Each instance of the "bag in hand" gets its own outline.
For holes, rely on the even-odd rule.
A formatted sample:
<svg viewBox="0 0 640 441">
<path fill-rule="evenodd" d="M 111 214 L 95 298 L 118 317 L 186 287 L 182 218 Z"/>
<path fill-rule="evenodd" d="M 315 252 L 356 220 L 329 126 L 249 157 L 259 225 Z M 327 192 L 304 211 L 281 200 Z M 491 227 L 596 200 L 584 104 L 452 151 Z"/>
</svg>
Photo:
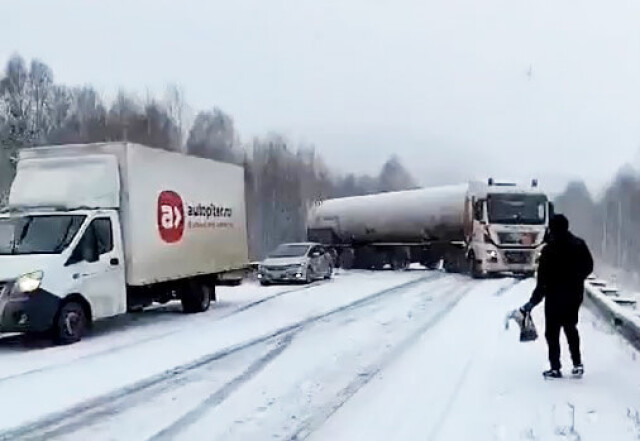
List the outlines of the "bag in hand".
<svg viewBox="0 0 640 441">
<path fill-rule="evenodd" d="M 529 312 L 524 312 L 520 310 L 513 310 L 508 316 L 504 327 L 508 330 L 509 320 L 514 320 L 519 325 L 520 329 L 520 341 L 523 342 L 535 341 L 538 336 L 536 328 L 531 315 Z"/>
</svg>

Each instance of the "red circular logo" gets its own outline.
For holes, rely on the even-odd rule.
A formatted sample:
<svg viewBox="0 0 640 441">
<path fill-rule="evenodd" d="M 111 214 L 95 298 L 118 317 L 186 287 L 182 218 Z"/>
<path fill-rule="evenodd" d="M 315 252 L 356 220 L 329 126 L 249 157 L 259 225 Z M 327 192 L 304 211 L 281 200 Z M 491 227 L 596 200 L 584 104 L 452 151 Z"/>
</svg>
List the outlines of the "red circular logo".
<svg viewBox="0 0 640 441">
<path fill-rule="evenodd" d="M 159 233 L 162 239 L 168 243 L 174 243 L 180 241 L 184 232 L 184 207 L 182 199 L 176 192 L 170 191 L 162 191 L 158 197 L 157 214 L 157 221 Z"/>
</svg>

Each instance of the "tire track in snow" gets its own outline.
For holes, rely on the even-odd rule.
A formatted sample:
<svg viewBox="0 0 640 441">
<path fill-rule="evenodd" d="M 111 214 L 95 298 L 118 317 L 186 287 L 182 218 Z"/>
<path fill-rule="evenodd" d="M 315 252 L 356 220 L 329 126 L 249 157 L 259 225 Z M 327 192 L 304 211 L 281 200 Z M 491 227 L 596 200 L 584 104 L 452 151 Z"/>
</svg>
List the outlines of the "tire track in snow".
<svg viewBox="0 0 640 441">
<path fill-rule="evenodd" d="M 264 356 L 254 362 L 241 374 L 217 390 L 196 407 L 184 415 L 178 420 L 149 439 L 149 441 L 153 441 L 172 440 L 181 431 L 183 427 L 187 427 L 197 421 L 204 413 L 217 406 L 222 402 L 243 384 L 252 378 L 265 368 L 267 364 L 273 360 L 285 350 L 291 343 L 297 332 L 295 331 L 286 336 L 276 347 Z"/>
<path fill-rule="evenodd" d="M 526 279 L 514 279 L 511 284 L 506 285 L 502 287 L 499 290 L 498 289 L 494 295 L 499 297 L 523 283 L 527 282 L 528 279 L 524 278 Z"/>
<path fill-rule="evenodd" d="M 446 405 L 429 435 L 426 441 L 435 441 L 437 440 L 441 430 L 449 415 L 466 379 L 472 363 L 472 358 L 466 364 L 458 379 L 450 396 L 447 401 Z"/>
<path fill-rule="evenodd" d="M 208 397 L 206 401 L 210 406 L 214 406 L 223 401 L 240 386 L 263 370 L 266 366 L 283 352 L 291 343 L 296 334 L 295 331 L 284 335 L 275 343 L 274 347 L 269 350 L 263 355 L 251 362 L 247 368 L 242 373 L 231 380 L 218 389 L 215 393 Z M 119 410 L 113 410 L 120 404 L 117 400 L 112 402 L 105 408 L 93 409 L 87 418 L 77 418 L 73 421 L 47 431 L 27 435 L 20 440 L 32 440 L 53 439 L 60 436 L 66 436 L 100 419 L 114 415 Z M 151 394 L 138 397 L 133 403 L 127 403 L 127 408 L 140 402 L 163 392 L 172 387 L 172 384 L 159 384 L 160 387 Z M 181 383 L 181 378 L 174 378 L 172 383 Z M 198 417 L 189 412 L 185 417 Z M 127 400 L 126 396 L 121 399 Z"/>
<path fill-rule="evenodd" d="M 59 363 L 21 372 L 16 374 L 0 377 L 0 383 L 18 378 L 40 373 L 46 371 L 65 367 L 71 364 L 92 359 L 107 354 L 111 354 L 137 346 L 175 335 L 175 331 L 171 331 L 143 338 L 132 342 L 114 346 L 95 352 L 81 356 Z M 203 316 L 197 317 L 198 321 L 197 323 L 190 322 L 186 328 L 180 328 L 180 331 L 198 326 L 203 321 L 207 319 L 222 320 L 248 310 L 265 303 L 283 296 L 296 293 L 325 285 L 326 282 L 313 285 L 308 285 L 294 289 L 286 290 L 271 295 L 236 308 L 223 315 L 215 317 Z"/>
<path fill-rule="evenodd" d="M 299 441 L 307 438 L 335 413 L 352 397 L 362 388 L 417 342 L 421 336 L 441 321 L 476 284 L 476 282 L 468 282 L 461 287 L 453 287 L 441 296 L 445 296 L 455 294 L 453 298 L 444 304 L 440 311 L 411 333 L 396 346 L 394 350 L 385 355 L 383 359 L 373 364 L 338 393 L 335 401 L 330 403 L 317 413 L 303 422 L 288 439 L 292 441 Z"/>
<path fill-rule="evenodd" d="M 337 308 L 304 319 L 290 324 L 264 335 L 204 356 L 192 362 L 182 365 L 110 393 L 90 400 L 62 411 L 51 414 L 43 418 L 8 431 L 0 432 L 0 441 L 6 441 L 20 439 L 42 439 L 42 434 L 50 432 L 63 433 L 67 434 L 71 431 L 78 428 L 76 421 L 79 417 L 86 416 L 82 421 L 82 426 L 89 424 L 96 418 L 100 418 L 113 403 L 118 402 L 166 382 L 174 381 L 177 376 L 182 376 L 250 347 L 265 343 L 272 339 L 297 331 L 310 324 L 375 302 L 382 297 L 402 291 L 426 282 L 430 283 L 443 278 L 443 273 L 430 273 L 425 276 L 379 291 Z M 114 414 L 128 410 L 126 406 L 115 409 L 107 413 Z"/>
<path fill-rule="evenodd" d="M 206 399 L 184 417 L 178 420 L 148 440 L 149 441 L 169 441 L 173 439 L 196 422 L 206 413 L 222 402 L 215 399 L 217 391 L 211 396 L 212 400 Z M 377 372 L 370 368 L 362 375 L 358 377 L 357 381 L 374 376 Z M 454 286 L 440 293 L 438 297 L 445 297 L 461 288 L 458 286 Z M 296 330 L 296 334 L 304 331 L 306 327 L 314 324 L 318 321 L 334 317 L 322 317 L 324 318 L 307 323 Z M 445 309 L 451 309 L 453 306 L 451 301 L 446 304 Z M 353 312 L 353 308 L 342 310 L 341 312 Z M 372 303 L 369 302 L 358 306 L 368 306 Z M 462 297 L 466 291 L 460 292 L 457 294 Z M 460 299 L 456 297 L 453 302 L 456 303 Z M 429 322 L 433 324 L 433 319 Z M 357 392 L 354 389 L 353 393 Z"/>
</svg>

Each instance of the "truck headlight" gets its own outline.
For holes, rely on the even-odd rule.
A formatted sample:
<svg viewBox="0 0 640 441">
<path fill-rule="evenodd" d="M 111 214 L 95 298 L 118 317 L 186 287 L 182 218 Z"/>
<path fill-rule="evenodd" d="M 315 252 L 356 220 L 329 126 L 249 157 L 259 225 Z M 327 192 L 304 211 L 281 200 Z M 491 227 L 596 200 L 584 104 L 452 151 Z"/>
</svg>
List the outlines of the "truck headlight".
<svg viewBox="0 0 640 441">
<path fill-rule="evenodd" d="M 536 264 L 539 263 L 540 258 L 542 251 L 541 249 L 537 249 L 535 253 L 535 262 Z"/>
<path fill-rule="evenodd" d="M 29 273 L 25 274 L 19 277 L 16 283 L 17 288 L 20 293 L 30 293 L 35 291 L 40 288 L 42 280 L 44 275 L 43 271 L 36 271 Z"/>
</svg>

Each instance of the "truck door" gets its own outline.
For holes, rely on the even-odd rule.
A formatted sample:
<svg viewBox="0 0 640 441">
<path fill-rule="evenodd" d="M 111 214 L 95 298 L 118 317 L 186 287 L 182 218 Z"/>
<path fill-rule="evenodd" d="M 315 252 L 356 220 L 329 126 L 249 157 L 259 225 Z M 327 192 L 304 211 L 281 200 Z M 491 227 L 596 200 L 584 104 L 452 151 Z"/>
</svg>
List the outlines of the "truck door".
<svg viewBox="0 0 640 441">
<path fill-rule="evenodd" d="M 98 217 L 92 220 L 72 254 L 67 265 L 72 269 L 71 273 L 77 281 L 77 291 L 89 301 L 92 309 L 93 317 L 97 319 L 116 315 L 126 311 L 126 295 L 125 278 L 122 243 L 117 216 L 110 216 Z"/>
</svg>

